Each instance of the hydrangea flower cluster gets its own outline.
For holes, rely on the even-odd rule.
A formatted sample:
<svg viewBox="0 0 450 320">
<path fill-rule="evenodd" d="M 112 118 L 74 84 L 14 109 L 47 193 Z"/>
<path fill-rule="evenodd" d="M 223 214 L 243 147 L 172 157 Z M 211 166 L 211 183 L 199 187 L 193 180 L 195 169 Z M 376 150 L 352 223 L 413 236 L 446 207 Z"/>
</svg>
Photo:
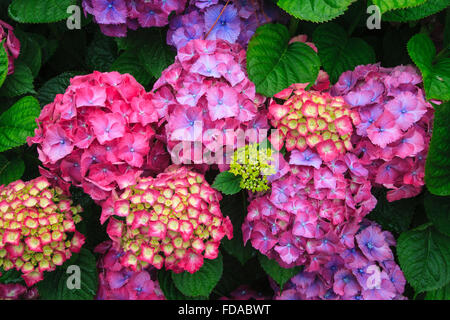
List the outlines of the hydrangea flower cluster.
<svg viewBox="0 0 450 320">
<path fill-rule="evenodd" d="M 131 1 L 125 0 L 83 0 L 82 4 L 85 14 L 92 14 L 95 22 L 99 25 L 101 30 L 105 35 L 115 37 L 125 37 L 128 29 L 136 30 L 140 27 L 144 28 L 153 27 L 161 27 L 169 24 L 168 17 L 173 12 L 180 14 L 185 8 L 186 4 L 186 0 L 135 0 Z"/>
<path fill-rule="evenodd" d="M 219 298 L 219 300 L 270 300 L 271 298 L 272 297 L 264 296 L 262 293 L 255 290 L 250 287 L 250 286 L 246 285 L 242 285 L 240 286 L 230 293 L 230 297 L 226 297 L 226 296 Z"/>
<path fill-rule="evenodd" d="M 312 272 L 302 271 L 290 280 L 281 294 L 274 298 L 283 300 L 401 300 L 406 299 L 403 294 L 406 281 L 401 270 L 394 260 L 390 246 L 395 246 L 395 240 L 391 233 L 384 231 L 375 223 L 364 221 L 354 240 L 348 243 L 345 250 L 341 253 L 336 253 L 332 258 L 323 268 Z"/>
<path fill-rule="evenodd" d="M 170 23 L 170 28 L 167 34 L 167 43 L 176 47 L 178 50 L 187 44 L 190 40 L 197 39 L 202 39 L 215 40 L 220 39 L 228 41 L 230 43 L 238 43 L 245 48 L 258 26 L 272 21 L 278 16 L 278 12 L 276 12 L 269 7 L 264 9 L 259 1 L 245 0 L 235 0 L 230 2 L 226 0 L 190 0 L 187 10 L 181 15 L 175 17 Z"/>
<path fill-rule="evenodd" d="M 45 177 L 39 177 L 33 180 L 26 182 L 19 180 L 8 185 L 0 187 L 0 266 L 6 271 L 14 268 L 22 273 L 22 277 L 29 287 L 42 280 L 44 271 L 50 272 L 70 258 L 73 252 L 79 252 L 84 242 L 84 236 L 75 230 L 75 225 L 82 220 L 79 214 L 82 210 L 81 206 L 71 207 L 72 203 L 68 196 L 58 187 L 53 188 Z"/>
<path fill-rule="evenodd" d="M 237 44 L 230 44 L 223 40 L 193 40 L 179 50 L 174 64 L 163 71 L 160 79 L 155 83 L 153 104 L 160 110 L 167 110 L 168 114 L 166 128 L 168 147 L 174 163 L 194 164 L 202 164 L 208 161 L 207 157 L 215 158 L 230 157 L 238 145 L 237 131 L 244 133 L 247 129 L 255 129 L 252 142 L 264 140 L 258 135 L 259 129 L 268 129 L 267 118 L 265 113 L 259 109 L 263 107 L 264 98 L 260 95 L 255 93 L 255 86 L 247 77 L 245 71 L 245 51 Z M 224 159 L 222 163 L 229 163 Z"/>
<path fill-rule="evenodd" d="M 201 174 L 190 171 L 186 168 L 172 165 L 155 178 L 143 178 L 134 186 L 127 187 L 125 191 L 116 199 L 112 199 L 109 205 L 103 208 L 103 215 L 114 215 L 125 218 L 125 222 L 111 217 L 107 230 L 116 247 L 120 247 L 125 253 L 120 259 L 121 264 L 135 271 L 141 270 L 150 264 L 160 270 L 164 264 L 166 269 L 179 273 L 186 270 L 191 273 L 196 272 L 203 264 L 204 258 L 215 259 L 219 254 L 218 248 L 222 239 L 226 234 L 231 240 L 233 231 L 232 225 L 228 217 L 224 218 L 220 210 L 219 201 L 221 197 L 220 193 L 212 188 Z"/>
<path fill-rule="evenodd" d="M 0 284 L 0 300 L 32 300 L 36 299 L 40 296 L 36 287 L 28 288 L 18 283 L 10 283 L 8 284 Z"/>
<path fill-rule="evenodd" d="M 110 195 L 112 190 L 121 189 L 136 182 L 136 178 L 142 174 L 160 173 L 170 162 L 163 143 L 159 142 L 157 122 L 165 115 L 165 111 L 156 108 L 152 103 L 152 94 L 147 92 L 129 73 L 122 75 L 116 72 L 102 73 L 95 71 L 94 73 L 72 78 L 70 84 L 65 93 L 56 95 L 55 100 L 44 107 L 37 121 L 38 127 L 35 131 L 35 137 L 28 138 L 28 144 L 38 143 L 39 158 L 51 173 L 76 186 L 80 187 L 95 200 L 104 200 Z"/>
<path fill-rule="evenodd" d="M 164 295 L 160 288 L 157 278 L 156 269 L 152 267 L 149 267 L 140 271 L 133 271 L 132 269 L 125 267 L 120 263 L 120 258 L 126 253 L 113 249 L 111 241 L 107 241 L 100 244 L 95 248 L 95 252 L 102 254 L 97 263 L 99 271 L 99 286 L 97 296 L 97 300 L 165 300 Z"/>
<path fill-rule="evenodd" d="M 267 191 L 269 189 L 267 177 L 276 173 L 275 167 L 271 163 L 273 160 L 271 148 L 265 148 L 258 144 L 251 144 L 238 149 L 233 155 L 230 166 L 229 172 L 241 177 L 240 186 L 243 189 L 247 189 L 253 192 Z"/>
<path fill-rule="evenodd" d="M 8 75 L 14 73 L 14 60 L 17 59 L 20 53 L 20 43 L 16 36 L 14 35 L 13 31 L 13 27 L 1 20 L 0 21 L 0 42 L 4 41 L 3 46 L 8 56 Z"/>
<path fill-rule="evenodd" d="M 418 86 L 422 81 L 421 77 L 412 66 L 401 66 L 393 68 L 383 68 L 378 65 L 357 66 L 354 71 L 347 71 L 340 76 L 339 80 L 332 89 L 332 94 L 342 96 L 345 100 L 360 116 L 360 123 L 356 124 L 357 130 L 353 141 L 356 146 L 355 151 L 369 171 L 369 175 L 374 184 L 381 185 L 391 190 L 387 193 L 387 199 L 391 201 L 411 197 L 419 194 L 424 183 L 424 170 L 425 160 L 431 136 L 431 130 L 433 115 L 433 106 L 425 100 L 423 90 Z"/>
<path fill-rule="evenodd" d="M 347 242 L 351 242 L 363 217 L 369 213 L 376 205 L 376 198 L 370 193 L 371 185 L 367 178 L 368 172 L 363 167 L 357 157 L 350 153 L 330 162 L 324 162 L 314 153 L 309 148 L 303 152 L 293 150 L 290 159 L 290 172 L 272 183 L 272 188 L 270 192 L 254 199 L 248 207 L 248 214 L 242 226 L 244 244 L 250 240 L 252 246 L 270 259 L 274 259 L 281 265 L 285 267 L 292 267 L 298 265 L 305 265 L 306 271 L 313 272 L 319 270 L 328 262 L 335 253 L 340 253 Z"/>
<path fill-rule="evenodd" d="M 323 161 L 332 161 L 352 149 L 351 138 L 353 131 L 353 125 L 359 124 L 358 113 L 350 110 L 341 97 L 333 97 L 328 93 L 323 93 L 314 90 L 308 91 L 304 90 L 305 85 L 299 84 L 295 84 L 275 95 L 275 98 L 286 100 L 283 104 L 278 104 L 274 98 L 269 107 L 269 116 L 271 124 L 278 130 L 270 136 L 270 140 L 275 148 L 281 149 L 284 143 L 288 151 L 295 150 L 304 151 L 309 148 L 318 153 Z"/>
</svg>

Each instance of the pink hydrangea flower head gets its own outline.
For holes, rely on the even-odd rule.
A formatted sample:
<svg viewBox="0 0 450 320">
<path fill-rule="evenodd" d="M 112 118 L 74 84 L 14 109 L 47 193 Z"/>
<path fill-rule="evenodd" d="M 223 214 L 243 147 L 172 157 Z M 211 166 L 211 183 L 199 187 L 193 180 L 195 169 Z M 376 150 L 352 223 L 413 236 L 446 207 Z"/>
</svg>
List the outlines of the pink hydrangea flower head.
<svg viewBox="0 0 450 320">
<path fill-rule="evenodd" d="M 357 233 L 345 247 L 343 251 L 335 253 L 331 260 L 318 270 L 312 271 L 304 270 L 292 278 L 286 285 L 281 294 L 276 295 L 274 299 L 287 300 L 401 300 L 406 299 L 403 295 L 406 281 L 402 271 L 393 259 L 393 255 L 390 247 L 396 244 L 390 240 L 394 237 L 388 232 L 383 232 L 377 224 L 365 220 L 360 225 Z"/>
<path fill-rule="evenodd" d="M 19 283 L 9 283 L 7 284 L 0 284 L 0 300 L 33 300 L 38 298 L 39 294 L 36 287 L 28 288 Z"/>
<path fill-rule="evenodd" d="M 186 5 L 186 0 L 135 0 L 131 1 L 125 0 L 83 0 L 82 4 L 85 14 L 91 14 L 95 22 L 99 24 L 101 30 L 106 36 L 121 37 L 125 37 L 128 29 L 136 30 L 137 28 L 160 27 L 167 25 L 169 16 L 172 12 L 181 13 L 184 9 Z"/>
<path fill-rule="evenodd" d="M 341 155 L 352 149 L 351 138 L 353 131 L 353 126 L 359 122 L 358 115 L 347 106 L 341 97 L 332 97 L 330 94 L 312 90 L 308 91 L 304 90 L 304 85 L 296 84 L 278 93 L 275 97 L 286 101 L 280 105 L 274 98 L 269 105 L 269 116 L 271 124 L 278 130 L 270 137 L 272 144 L 280 149 L 284 145 L 288 151 L 297 150 L 302 152 L 309 148 L 318 154 L 322 160 L 328 162 L 338 158 Z"/>
<path fill-rule="evenodd" d="M 203 259 L 215 259 L 218 255 L 218 248 L 223 237 L 232 238 L 233 228 L 228 217 L 224 218 L 220 210 L 219 201 L 221 197 L 220 193 L 209 186 L 202 174 L 191 172 L 187 168 L 172 165 L 155 178 L 141 178 L 136 185 L 127 187 L 120 196 L 112 198 L 108 206 L 104 206 L 102 215 L 112 215 L 125 218 L 125 220 L 111 218 L 106 229 L 116 250 L 123 250 L 124 254 L 120 260 L 122 265 L 130 268 L 134 271 L 139 271 L 151 264 L 159 270 L 164 266 L 168 270 L 172 270 L 177 273 L 184 271 L 195 273 L 203 264 Z"/>
<path fill-rule="evenodd" d="M 13 27 L 1 20 L 0 21 L 0 42 L 3 42 L 3 46 L 8 56 L 8 75 L 14 73 L 14 60 L 18 58 L 20 51 L 21 46 L 19 41 L 13 32 Z"/>
<path fill-rule="evenodd" d="M 125 252 L 112 248 L 112 241 L 107 241 L 98 245 L 94 250 L 102 255 L 97 263 L 99 274 L 99 287 L 97 293 L 97 300 L 164 300 L 165 298 L 157 279 L 156 269 L 150 266 L 139 271 L 135 271 L 128 267 L 124 266 L 120 263 L 120 259 L 125 255 Z"/>
<path fill-rule="evenodd" d="M 273 8 L 270 4 L 263 4 L 258 1 L 238 0 L 232 1 L 227 4 L 227 0 L 189 0 L 187 9 L 182 14 L 175 17 L 171 20 L 169 30 L 167 34 L 167 43 L 176 47 L 178 51 L 190 41 L 195 39 L 224 40 L 230 43 L 238 43 L 245 48 L 258 26 L 282 18 L 281 11 Z"/>
<path fill-rule="evenodd" d="M 208 156 L 217 160 L 212 163 L 221 164 L 228 163 L 234 150 L 249 142 L 260 142 L 267 137 L 267 131 L 263 134 L 264 130 L 269 128 L 263 106 L 264 98 L 260 95 L 255 93 L 255 85 L 246 77 L 245 66 L 245 51 L 237 44 L 231 44 L 223 40 L 193 40 L 179 50 L 174 64 L 163 71 L 161 77 L 155 84 L 153 88 L 154 95 L 153 104 L 159 109 L 167 110 L 165 129 L 168 144 L 168 148 L 174 163 L 193 164 L 209 164 Z"/>
<path fill-rule="evenodd" d="M 424 164 L 431 136 L 431 130 L 433 115 L 433 106 L 425 98 L 423 90 L 420 86 L 422 79 L 416 69 L 411 66 L 400 66 L 393 68 L 383 68 L 378 65 L 362 65 L 341 75 L 338 82 L 334 85 L 331 91 L 333 95 L 342 96 L 351 109 L 359 114 L 360 123 L 356 125 L 356 133 L 352 138 L 352 142 L 356 146 L 355 152 L 361 159 L 364 165 L 369 171 L 369 177 L 374 185 L 388 187 L 387 199 L 391 201 L 411 197 L 419 194 L 424 183 Z"/>
<path fill-rule="evenodd" d="M 250 241 L 252 246 L 270 259 L 274 259 L 283 266 L 290 267 L 304 265 L 306 271 L 312 272 L 320 269 L 337 253 L 342 252 L 347 245 L 352 247 L 354 236 L 358 229 L 358 225 L 362 220 L 376 205 L 376 199 L 371 193 L 371 184 L 367 178 L 369 172 L 363 168 L 358 158 L 350 153 L 329 162 L 322 162 L 318 156 L 308 149 L 301 154 L 297 149 L 291 152 L 289 173 L 272 182 L 272 187 L 270 191 L 253 199 L 248 208 L 248 214 L 242 227 L 244 242 Z"/>
<path fill-rule="evenodd" d="M 81 206 L 72 206 L 72 202 L 66 193 L 59 187 L 52 187 L 49 181 L 44 177 L 40 177 L 26 182 L 18 180 L 6 186 L 0 186 L 0 267 L 6 271 L 13 269 L 20 271 L 28 287 L 32 286 L 43 279 L 43 273 L 52 271 L 71 257 L 72 253 L 78 253 L 84 243 L 84 236 L 76 230 L 75 226 L 82 220 L 79 214 L 82 210 Z"/>
<path fill-rule="evenodd" d="M 152 101 L 153 95 L 145 92 L 144 88 L 129 74 L 122 75 L 116 72 L 105 73 L 95 72 L 88 75 L 78 76 L 71 79 L 71 83 L 64 94 L 58 94 L 53 102 L 45 106 L 37 120 L 38 126 L 33 137 L 27 139 L 30 145 L 34 143 L 38 145 L 39 158 L 49 170 L 48 175 L 54 175 L 58 179 L 82 188 L 96 201 L 104 200 L 110 195 L 112 190 L 119 190 L 135 183 L 138 176 L 159 173 L 168 165 L 168 154 L 164 148 L 164 138 L 158 124 L 164 112 L 159 113 Z"/>
</svg>

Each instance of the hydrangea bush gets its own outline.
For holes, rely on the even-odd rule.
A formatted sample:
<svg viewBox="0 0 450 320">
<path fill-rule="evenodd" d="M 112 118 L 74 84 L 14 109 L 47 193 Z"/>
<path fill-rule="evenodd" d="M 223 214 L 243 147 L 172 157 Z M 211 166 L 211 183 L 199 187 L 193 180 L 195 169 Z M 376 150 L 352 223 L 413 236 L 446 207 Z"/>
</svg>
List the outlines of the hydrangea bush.
<svg viewBox="0 0 450 320">
<path fill-rule="evenodd" d="M 0 0 L 0 294 L 0 300 L 202 300 L 449 300 L 450 232 L 450 109 L 449 0 L 392 1 L 316 0 Z"/>
</svg>

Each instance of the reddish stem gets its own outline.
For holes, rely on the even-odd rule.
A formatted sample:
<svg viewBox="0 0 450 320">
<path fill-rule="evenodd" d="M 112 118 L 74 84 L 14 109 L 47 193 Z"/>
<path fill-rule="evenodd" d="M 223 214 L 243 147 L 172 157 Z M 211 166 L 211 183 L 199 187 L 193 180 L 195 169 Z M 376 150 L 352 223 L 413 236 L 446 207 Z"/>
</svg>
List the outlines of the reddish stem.
<svg viewBox="0 0 450 320">
<path fill-rule="evenodd" d="M 204 39 L 208 39 L 207 38 L 212 30 L 214 28 L 218 21 L 221 16 L 226 8 L 230 1 L 231 0 L 228 0 L 221 11 L 219 15 L 210 29 L 205 36 Z"/>
</svg>

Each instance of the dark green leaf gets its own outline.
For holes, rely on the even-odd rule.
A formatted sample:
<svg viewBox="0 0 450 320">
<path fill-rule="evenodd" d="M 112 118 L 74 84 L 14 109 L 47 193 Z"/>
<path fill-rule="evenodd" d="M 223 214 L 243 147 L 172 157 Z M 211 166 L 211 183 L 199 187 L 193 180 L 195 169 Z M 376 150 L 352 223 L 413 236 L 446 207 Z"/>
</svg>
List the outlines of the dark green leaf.
<svg viewBox="0 0 450 320">
<path fill-rule="evenodd" d="M 40 297 L 44 300 L 93 300 L 96 294 L 98 287 L 98 276 L 96 268 L 96 259 L 90 251 L 83 248 L 79 254 L 75 255 L 67 262 L 56 270 L 45 274 L 43 280 L 37 284 Z M 72 265 L 79 266 L 81 278 L 80 281 L 81 284 L 80 289 L 69 289 L 68 284 L 68 278 L 72 275 L 67 273 L 67 268 Z"/>
<path fill-rule="evenodd" d="M 445 56 L 440 57 L 437 61 L 434 61 L 436 53 L 435 47 L 429 36 L 423 33 L 419 33 L 412 37 L 409 41 L 407 46 L 410 57 L 421 71 L 422 75 L 427 99 L 436 99 L 445 101 L 450 100 L 450 58 Z"/>
<path fill-rule="evenodd" d="M 426 295 L 425 300 L 450 300 L 450 283 L 441 288 L 436 290 L 428 291 Z"/>
<path fill-rule="evenodd" d="M 16 61 L 16 63 L 22 63 L 29 67 L 31 71 L 34 79 L 38 75 L 42 62 L 42 55 L 41 48 L 38 42 L 32 37 L 27 33 L 21 32 L 15 32 L 15 33 L 19 40 L 21 45 L 20 51 L 20 55 Z"/>
<path fill-rule="evenodd" d="M 0 47 L 0 87 L 2 86 L 6 78 L 8 71 L 9 62 L 8 61 L 8 56 L 5 48 L 4 47 L 4 42 L 7 40 L 5 39 L 1 42 Z"/>
<path fill-rule="evenodd" d="M 172 278 L 177 289 L 184 295 L 192 297 L 197 297 L 199 296 L 208 297 L 221 278 L 223 270 L 223 263 L 221 253 L 217 258 L 213 260 L 205 259 L 201 268 L 196 272 L 192 274 L 187 272 L 177 273 L 172 273 Z"/>
<path fill-rule="evenodd" d="M 16 21 L 22 23 L 50 23 L 60 21 L 68 18 L 71 15 L 66 11 L 69 6 L 77 4 L 77 0 L 13 0 L 8 9 L 9 16 Z"/>
<path fill-rule="evenodd" d="M 228 171 L 225 171 L 218 174 L 212 186 L 212 187 L 221 192 L 227 195 L 231 195 L 236 193 L 240 191 L 241 189 L 240 185 L 241 177 L 237 176 L 232 173 Z"/>
<path fill-rule="evenodd" d="M 117 71 L 122 74 L 127 73 L 131 74 L 140 84 L 144 86 L 148 85 L 152 77 L 145 69 L 141 63 L 137 54 L 135 50 L 130 49 L 122 53 L 113 63 L 110 68 L 110 71 Z"/>
<path fill-rule="evenodd" d="M 296 42 L 289 45 L 290 36 L 288 30 L 284 25 L 278 24 L 266 24 L 257 29 L 249 44 L 247 52 L 247 70 L 250 80 L 254 82 L 256 87 L 256 91 L 266 96 L 272 96 L 282 90 L 294 83 L 314 83 L 317 77 L 320 66 L 320 62 L 318 57 L 314 50 L 304 43 Z"/>
<path fill-rule="evenodd" d="M 448 0 L 428 0 L 423 4 L 415 7 L 409 8 L 390 11 L 382 15 L 382 19 L 386 21 L 393 21 L 402 22 L 419 20 L 436 13 L 446 8 L 449 4 Z"/>
<path fill-rule="evenodd" d="M 377 5 L 380 9 L 382 14 L 383 13 L 384 13 L 391 10 L 398 9 L 414 7 L 418 6 L 426 2 L 428 0 L 372 0 L 373 4 Z"/>
<path fill-rule="evenodd" d="M 8 97 L 14 97 L 22 95 L 28 93 L 35 93 L 34 89 L 33 80 L 33 75 L 29 67 L 23 62 L 15 63 L 15 69 L 14 73 L 8 76 L 0 89 L 0 95 Z"/>
<path fill-rule="evenodd" d="M 450 237 L 450 197 L 446 197 L 438 196 L 430 194 L 426 194 L 424 201 L 425 209 L 428 217 L 438 231 Z"/>
<path fill-rule="evenodd" d="M 182 294 L 176 287 L 173 281 L 171 276 L 171 272 L 163 269 L 162 269 L 158 271 L 158 280 L 160 287 L 163 292 L 166 299 L 169 300 L 188 300 L 189 298 Z"/>
<path fill-rule="evenodd" d="M 14 147 L 19 146 L 25 143 L 27 137 L 34 135 L 34 130 L 37 126 L 35 120 L 40 115 L 40 109 L 38 101 L 34 98 L 30 96 L 22 98 L 18 101 L 10 108 L 2 114 L 0 116 L 0 153 Z"/>
<path fill-rule="evenodd" d="M 23 174 L 25 169 L 25 165 L 22 159 L 16 158 L 12 160 L 8 160 L 7 158 L 0 154 L 0 185 L 6 185 L 21 178 Z"/>
<path fill-rule="evenodd" d="M 258 254 L 258 258 L 262 267 L 269 276 L 280 286 L 280 290 L 283 290 L 284 284 L 301 271 L 301 267 L 295 267 L 287 269 L 280 266 L 277 261 L 269 259 L 266 255 Z"/>
<path fill-rule="evenodd" d="M 161 34 L 157 34 L 152 41 L 147 42 L 140 48 L 139 53 L 139 57 L 141 62 L 149 74 L 153 75 L 153 77 L 158 78 L 161 76 L 161 72 L 165 69 L 170 65 L 174 63 L 176 52 L 170 47 L 166 44 L 166 40 L 162 36 Z"/>
<path fill-rule="evenodd" d="M 90 69 L 105 72 L 109 70 L 112 64 L 117 58 L 116 52 L 117 50 L 115 42 L 111 38 L 101 35 L 96 35 L 95 39 L 92 42 L 87 48 L 86 63 Z"/>
<path fill-rule="evenodd" d="M 328 21 L 337 17 L 343 14 L 347 9 L 350 4 L 357 0 L 278 0 L 278 6 L 285 10 L 289 14 L 294 16 L 299 19 L 304 20 L 315 22 L 323 22 Z"/>
<path fill-rule="evenodd" d="M 442 234 L 430 225 L 422 225 L 421 227 L 402 233 L 397 242 L 397 252 L 401 268 L 407 280 L 415 290 L 418 293 L 425 291 L 436 290 L 450 282 L 450 238 Z"/>
<path fill-rule="evenodd" d="M 426 161 L 425 170 L 425 179 L 426 185 L 429 191 L 434 194 L 443 196 L 450 195 L 450 125 L 450 102 L 447 102 L 440 105 L 435 105 L 435 113 L 432 137 Z"/>
<path fill-rule="evenodd" d="M 56 94 L 64 94 L 66 90 L 70 83 L 70 79 L 77 74 L 70 72 L 65 72 L 49 80 L 45 83 L 42 86 L 38 91 L 37 97 L 39 101 L 41 106 L 44 106 L 54 101 Z"/>
<path fill-rule="evenodd" d="M 346 71 L 350 70 L 359 65 L 373 63 L 375 62 L 375 54 L 373 49 L 363 40 L 359 38 L 349 38 L 345 30 L 339 25 L 332 23 L 318 26 L 313 35 L 313 41 L 317 46 L 320 59 L 325 70 L 329 75 L 332 83 L 336 82 L 341 74 Z"/>
</svg>

